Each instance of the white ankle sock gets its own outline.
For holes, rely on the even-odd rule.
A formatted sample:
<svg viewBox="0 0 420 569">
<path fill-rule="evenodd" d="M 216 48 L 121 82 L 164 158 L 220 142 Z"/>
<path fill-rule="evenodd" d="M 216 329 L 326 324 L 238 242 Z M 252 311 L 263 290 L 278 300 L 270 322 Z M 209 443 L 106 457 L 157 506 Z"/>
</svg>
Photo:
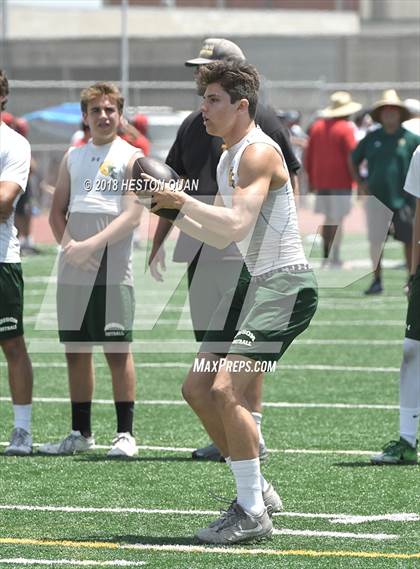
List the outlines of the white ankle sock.
<svg viewBox="0 0 420 569">
<path fill-rule="evenodd" d="M 400 407 L 400 436 L 407 441 L 413 448 L 416 444 L 417 435 L 416 437 L 419 422 L 420 407 L 416 409 L 410 408 L 404 408 Z"/>
<path fill-rule="evenodd" d="M 259 443 L 261 444 L 265 444 L 264 438 L 262 433 L 261 426 L 262 418 L 262 414 L 257 412 L 253 412 L 251 413 L 253 417 L 257 427 L 259 439 Z"/>
<path fill-rule="evenodd" d="M 262 474 L 260 472 L 260 483 L 262 492 L 266 492 L 269 486 L 269 484 Z M 232 461 L 230 457 L 226 457 L 225 460 L 226 463 L 231 470 L 232 470 L 231 464 L 232 466 Z"/>
<path fill-rule="evenodd" d="M 269 484 L 262 474 L 260 474 L 260 483 L 262 492 L 266 492 L 269 486 Z"/>
<path fill-rule="evenodd" d="M 231 461 L 231 468 L 235 478 L 237 489 L 237 499 L 238 503 L 244 510 L 252 515 L 258 515 L 262 513 L 264 509 L 264 504 L 262 496 L 260 476 L 261 478 L 260 469 L 259 458 L 239 461 Z"/>
<path fill-rule="evenodd" d="M 420 404 L 420 341 L 405 338 L 403 346 L 403 360 L 401 365 L 400 378 L 400 436 L 413 446 L 416 444 L 417 433 L 419 424 Z"/>
<path fill-rule="evenodd" d="M 21 428 L 30 433 L 31 431 L 31 425 L 32 403 L 27 405 L 13 405 L 14 415 L 14 424 L 15 428 Z"/>
</svg>

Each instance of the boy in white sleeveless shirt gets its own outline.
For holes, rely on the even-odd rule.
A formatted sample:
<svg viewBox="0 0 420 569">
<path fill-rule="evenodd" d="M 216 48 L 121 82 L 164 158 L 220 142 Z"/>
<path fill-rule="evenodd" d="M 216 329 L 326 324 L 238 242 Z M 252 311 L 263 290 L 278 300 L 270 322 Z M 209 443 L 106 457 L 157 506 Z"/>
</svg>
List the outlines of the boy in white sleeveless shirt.
<svg viewBox="0 0 420 569">
<path fill-rule="evenodd" d="M 175 224 L 182 230 L 196 238 L 221 248 L 234 241 L 243 255 L 245 263 L 236 288 L 226 293 L 215 313 L 195 362 L 183 386 L 183 395 L 199 417 L 211 438 L 221 451 L 232 471 L 236 482 L 237 494 L 230 507 L 219 519 L 197 533 L 197 538 L 204 542 L 229 545 L 270 536 L 273 530 L 271 514 L 282 507 L 279 495 L 260 473 L 257 427 L 243 397 L 244 391 L 257 373 L 279 359 L 295 337 L 307 327 L 316 310 L 317 290 L 315 278 L 306 260 L 298 231 L 295 205 L 289 177 L 280 148 L 256 126 L 254 120 L 259 84 L 258 72 L 249 64 L 220 61 L 199 68 L 197 81 L 204 100 L 201 109 L 208 134 L 224 137 L 226 148 L 219 162 L 217 177 L 219 190 L 213 205 L 205 204 L 182 192 L 171 192 L 168 187 L 155 195 L 155 210 L 166 207 L 182 210 Z"/>
<path fill-rule="evenodd" d="M 1 299 L 0 310 L 0 345 L 7 361 L 8 373 L 14 412 L 14 426 L 10 442 L 5 451 L 5 455 L 29 455 L 32 451 L 31 421 L 32 405 L 32 386 L 33 382 L 31 362 L 28 355 L 23 334 L 23 284 L 19 243 L 14 222 L 15 209 L 17 201 L 26 188 L 30 167 L 31 153 L 28 141 L 4 123 L 0 120 L 0 295 Z M 3 70 L 0 70 L 0 112 L 5 109 L 9 90 L 7 77 Z"/>
<path fill-rule="evenodd" d="M 138 150 L 117 136 L 124 101 L 116 86 L 110 83 L 96 83 L 82 92 L 81 105 L 84 121 L 90 128 L 92 138 L 86 145 L 71 149 L 65 154 L 60 169 L 50 215 L 50 224 L 61 249 L 58 274 L 57 306 L 60 341 L 65 344 L 72 409 L 72 431 L 61 442 L 44 444 L 39 451 L 48 454 L 73 454 L 91 449 L 95 444 L 91 429 L 91 405 L 94 387 L 93 344 L 102 344 L 111 374 L 117 418 L 117 434 L 107 456 L 132 456 L 138 453 L 133 434 L 133 419 L 135 395 L 135 370 L 130 346 L 134 313 L 134 299 L 132 269 L 132 241 L 133 231 L 140 221 L 141 206 L 129 185 L 134 161 L 142 155 Z"/>
</svg>

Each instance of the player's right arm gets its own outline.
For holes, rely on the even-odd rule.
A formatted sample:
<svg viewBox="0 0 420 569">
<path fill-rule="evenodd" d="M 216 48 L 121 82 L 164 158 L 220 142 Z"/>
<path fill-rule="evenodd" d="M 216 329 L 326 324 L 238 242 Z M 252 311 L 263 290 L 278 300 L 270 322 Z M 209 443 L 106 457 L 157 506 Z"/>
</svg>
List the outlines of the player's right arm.
<svg viewBox="0 0 420 569">
<path fill-rule="evenodd" d="M 164 241 L 172 228 L 172 223 L 167 219 L 159 216 L 159 221 L 155 231 L 152 244 L 152 249 L 148 261 L 151 274 L 156 281 L 164 281 L 161 272 L 166 270 Z"/>
<path fill-rule="evenodd" d="M 6 158 L 2 165 L 0 176 L 0 223 L 5 223 L 9 219 L 13 212 L 13 207 L 16 199 L 21 192 L 25 191 L 29 174 L 31 155 L 29 143 L 24 139 L 21 136 L 10 153 L 6 153 Z"/>
<path fill-rule="evenodd" d="M 159 282 L 163 282 L 163 277 L 162 272 L 166 271 L 165 256 L 165 250 L 164 243 L 173 226 L 171 221 L 160 216 L 153 238 L 151 252 L 148 261 L 148 263 L 152 277 Z M 185 127 L 186 123 L 185 120 L 178 130 L 176 138 L 169 151 L 166 160 L 167 164 L 180 174 L 184 174 L 185 171 L 182 159 L 182 140 L 185 136 Z"/>
<path fill-rule="evenodd" d="M 416 208 L 413 229 L 413 241 L 412 258 L 411 275 L 415 275 L 417 269 L 420 264 L 420 198 L 416 198 Z"/>
<path fill-rule="evenodd" d="M 68 210 L 70 199 L 70 177 L 67 164 L 68 152 L 66 152 L 60 165 L 58 177 L 55 190 L 53 196 L 52 204 L 49 217 L 49 222 L 56 241 L 63 246 L 72 238 L 66 231 Z"/>
<path fill-rule="evenodd" d="M 358 186 L 358 195 L 366 195 L 368 192 L 368 186 L 367 181 L 362 178 L 359 172 L 359 166 L 365 157 L 364 147 L 365 147 L 364 139 L 363 138 L 348 156 L 348 165 L 350 173 L 352 177 L 356 182 Z"/>
<path fill-rule="evenodd" d="M 173 225 L 177 226 L 182 231 L 197 240 L 204 242 L 209 245 L 218 249 L 224 249 L 232 242 L 231 239 L 227 238 L 209 230 L 199 223 L 186 215 L 184 216 L 180 216 L 174 221 Z M 223 197 L 217 192 L 213 206 L 224 207 Z"/>
</svg>

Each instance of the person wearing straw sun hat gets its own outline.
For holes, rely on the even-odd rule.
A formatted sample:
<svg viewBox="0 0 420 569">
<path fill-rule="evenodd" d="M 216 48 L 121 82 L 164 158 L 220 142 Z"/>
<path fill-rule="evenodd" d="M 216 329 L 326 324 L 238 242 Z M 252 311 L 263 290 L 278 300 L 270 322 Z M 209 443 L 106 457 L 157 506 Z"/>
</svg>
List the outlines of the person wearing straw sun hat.
<svg viewBox="0 0 420 569">
<path fill-rule="evenodd" d="M 393 212 L 391 230 L 395 240 L 403 242 L 406 262 L 409 271 L 412 247 L 412 229 L 414 213 L 413 199 L 403 189 L 411 157 L 420 141 L 420 137 L 404 128 L 401 124 L 412 116 L 393 88 L 385 91 L 369 112 L 373 120 L 382 126 L 369 133 L 358 145 L 352 155 L 352 170 L 355 179 L 358 183 L 360 192 L 374 196 L 383 204 Z M 379 294 L 383 292 L 381 273 L 381 253 L 383 246 L 384 225 L 388 222 L 386 209 L 375 206 L 374 200 L 367 200 L 366 209 L 369 242 L 374 273 L 374 280 L 364 294 Z M 367 163 L 368 173 L 367 179 L 363 181 L 357 168 L 365 159 Z"/>
<path fill-rule="evenodd" d="M 308 176 L 310 190 L 316 192 L 315 213 L 324 213 L 325 219 L 322 229 L 324 265 L 328 262 L 330 256 L 331 265 L 337 267 L 341 266 L 340 251 L 340 245 L 342 237 L 342 220 L 350 212 L 352 191 L 354 184 L 348 162 L 349 156 L 357 144 L 355 126 L 347 119 L 361 109 L 362 105 L 352 100 L 350 93 L 343 91 L 339 91 L 331 94 L 329 106 L 320 112 L 320 116 L 311 127 L 305 157 L 305 165 Z"/>
</svg>

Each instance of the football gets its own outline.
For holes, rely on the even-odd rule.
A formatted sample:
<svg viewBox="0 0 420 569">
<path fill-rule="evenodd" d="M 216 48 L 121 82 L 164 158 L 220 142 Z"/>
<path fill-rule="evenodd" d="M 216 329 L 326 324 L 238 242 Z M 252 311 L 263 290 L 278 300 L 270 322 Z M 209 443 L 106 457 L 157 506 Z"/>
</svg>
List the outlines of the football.
<svg viewBox="0 0 420 569">
<path fill-rule="evenodd" d="M 132 175 L 132 179 L 136 181 L 136 187 L 141 189 L 137 190 L 138 195 L 143 195 L 148 198 L 152 198 L 151 202 L 147 198 L 147 207 L 151 208 L 154 206 L 153 199 L 153 192 L 159 191 L 159 183 L 169 182 L 175 184 L 181 179 L 176 172 L 168 165 L 156 159 L 149 157 L 141 157 L 136 160 L 133 165 Z M 153 213 L 170 220 L 175 220 L 180 210 L 173 209 L 162 209 Z M 141 175 L 143 173 L 147 174 L 159 181 L 155 184 L 143 179 Z"/>
</svg>

